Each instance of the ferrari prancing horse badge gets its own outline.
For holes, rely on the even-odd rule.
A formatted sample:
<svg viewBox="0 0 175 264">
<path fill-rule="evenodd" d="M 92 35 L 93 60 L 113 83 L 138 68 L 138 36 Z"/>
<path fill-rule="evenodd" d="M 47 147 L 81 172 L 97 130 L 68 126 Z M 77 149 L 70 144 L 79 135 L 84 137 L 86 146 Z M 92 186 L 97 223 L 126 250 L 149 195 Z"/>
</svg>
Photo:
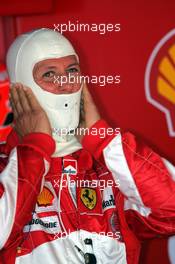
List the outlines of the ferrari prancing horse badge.
<svg viewBox="0 0 175 264">
<path fill-rule="evenodd" d="M 81 199 L 83 203 L 88 209 L 93 210 L 96 205 L 97 201 L 97 197 L 96 192 L 94 189 L 90 188 L 82 188 L 81 191 Z"/>
</svg>

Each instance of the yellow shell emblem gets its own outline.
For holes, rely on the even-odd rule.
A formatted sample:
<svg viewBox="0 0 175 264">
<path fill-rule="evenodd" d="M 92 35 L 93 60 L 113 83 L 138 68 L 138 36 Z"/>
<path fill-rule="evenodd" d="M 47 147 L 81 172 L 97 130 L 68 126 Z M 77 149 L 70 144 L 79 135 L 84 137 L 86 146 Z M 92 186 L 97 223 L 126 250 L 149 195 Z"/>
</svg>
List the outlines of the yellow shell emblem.
<svg viewBox="0 0 175 264">
<path fill-rule="evenodd" d="M 158 90 L 159 94 L 165 98 L 170 102 L 173 104 L 175 104 L 175 68 L 173 64 L 174 62 L 175 64 L 175 44 L 169 48 L 168 52 L 169 58 L 168 56 L 164 56 L 160 62 L 159 67 L 159 71 L 160 75 L 158 76 L 157 83 Z M 170 59 L 171 57 L 171 61 Z"/>
<path fill-rule="evenodd" d="M 82 188 L 81 191 L 81 200 L 86 207 L 91 210 L 95 208 L 93 207 L 95 207 L 97 202 L 97 198 L 96 191 L 94 189 L 90 188 Z"/>
<path fill-rule="evenodd" d="M 54 196 L 50 190 L 46 187 L 44 187 L 41 193 L 38 195 L 37 202 L 39 206 L 45 206 L 52 205 L 52 204 L 54 197 Z"/>
</svg>

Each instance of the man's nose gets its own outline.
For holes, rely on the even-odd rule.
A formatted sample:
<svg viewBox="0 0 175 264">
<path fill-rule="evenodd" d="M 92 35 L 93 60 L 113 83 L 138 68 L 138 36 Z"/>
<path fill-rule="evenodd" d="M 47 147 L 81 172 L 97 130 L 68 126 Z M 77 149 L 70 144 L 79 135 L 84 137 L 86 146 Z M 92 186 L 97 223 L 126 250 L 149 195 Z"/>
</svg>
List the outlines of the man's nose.
<svg viewBox="0 0 175 264">
<path fill-rule="evenodd" d="M 60 75 L 56 77 L 54 82 L 56 86 L 59 90 L 59 91 L 67 93 L 72 93 L 76 91 L 77 89 L 77 85 L 75 81 L 71 76 L 64 75 Z"/>
</svg>

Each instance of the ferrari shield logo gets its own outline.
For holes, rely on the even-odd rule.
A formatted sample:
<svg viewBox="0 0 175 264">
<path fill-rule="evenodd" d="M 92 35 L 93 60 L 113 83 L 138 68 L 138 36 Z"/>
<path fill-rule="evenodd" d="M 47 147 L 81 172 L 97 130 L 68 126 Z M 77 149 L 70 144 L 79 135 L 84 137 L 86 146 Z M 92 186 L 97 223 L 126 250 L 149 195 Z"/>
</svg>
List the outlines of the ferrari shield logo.
<svg viewBox="0 0 175 264">
<path fill-rule="evenodd" d="M 90 188 L 82 188 L 81 191 L 81 199 L 83 203 L 88 209 L 93 210 L 96 205 L 97 201 L 97 197 L 96 192 L 94 189 Z"/>
</svg>

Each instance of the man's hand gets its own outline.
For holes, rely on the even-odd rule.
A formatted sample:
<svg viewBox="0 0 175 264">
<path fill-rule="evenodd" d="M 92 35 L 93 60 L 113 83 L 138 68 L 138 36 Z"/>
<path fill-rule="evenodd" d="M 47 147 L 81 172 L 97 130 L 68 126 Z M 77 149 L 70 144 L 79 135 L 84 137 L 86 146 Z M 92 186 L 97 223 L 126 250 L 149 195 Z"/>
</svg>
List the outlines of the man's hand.
<svg viewBox="0 0 175 264">
<path fill-rule="evenodd" d="M 40 105 L 33 93 L 31 89 L 25 86 L 24 86 L 20 83 L 15 83 L 17 84 L 12 84 L 10 90 L 10 101 L 12 108 L 12 109 L 14 116 L 14 128 L 17 133 L 19 137 L 23 137 L 28 134 L 31 133 L 36 132 L 45 133 L 51 135 L 52 135 L 52 132 L 50 124 L 47 115 Z"/>
<path fill-rule="evenodd" d="M 89 92 L 86 84 L 84 84 L 82 92 L 81 107 L 80 120 L 80 124 L 78 129 L 77 130 L 77 137 L 80 143 L 84 135 L 79 133 L 81 131 L 80 128 L 88 128 L 88 129 L 94 124 L 101 118 L 97 108 L 90 93 Z M 79 131 L 78 130 L 79 128 Z"/>
<path fill-rule="evenodd" d="M 100 115 L 96 106 L 90 93 L 89 92 L 86 84 L 85 83 L 83 88 L 82 95 L 83 105 L 84 113 L 84 117 L 85 125 L 88 129 L 89 128 L 94 124 L 100 119 Z"/>
</svg>

